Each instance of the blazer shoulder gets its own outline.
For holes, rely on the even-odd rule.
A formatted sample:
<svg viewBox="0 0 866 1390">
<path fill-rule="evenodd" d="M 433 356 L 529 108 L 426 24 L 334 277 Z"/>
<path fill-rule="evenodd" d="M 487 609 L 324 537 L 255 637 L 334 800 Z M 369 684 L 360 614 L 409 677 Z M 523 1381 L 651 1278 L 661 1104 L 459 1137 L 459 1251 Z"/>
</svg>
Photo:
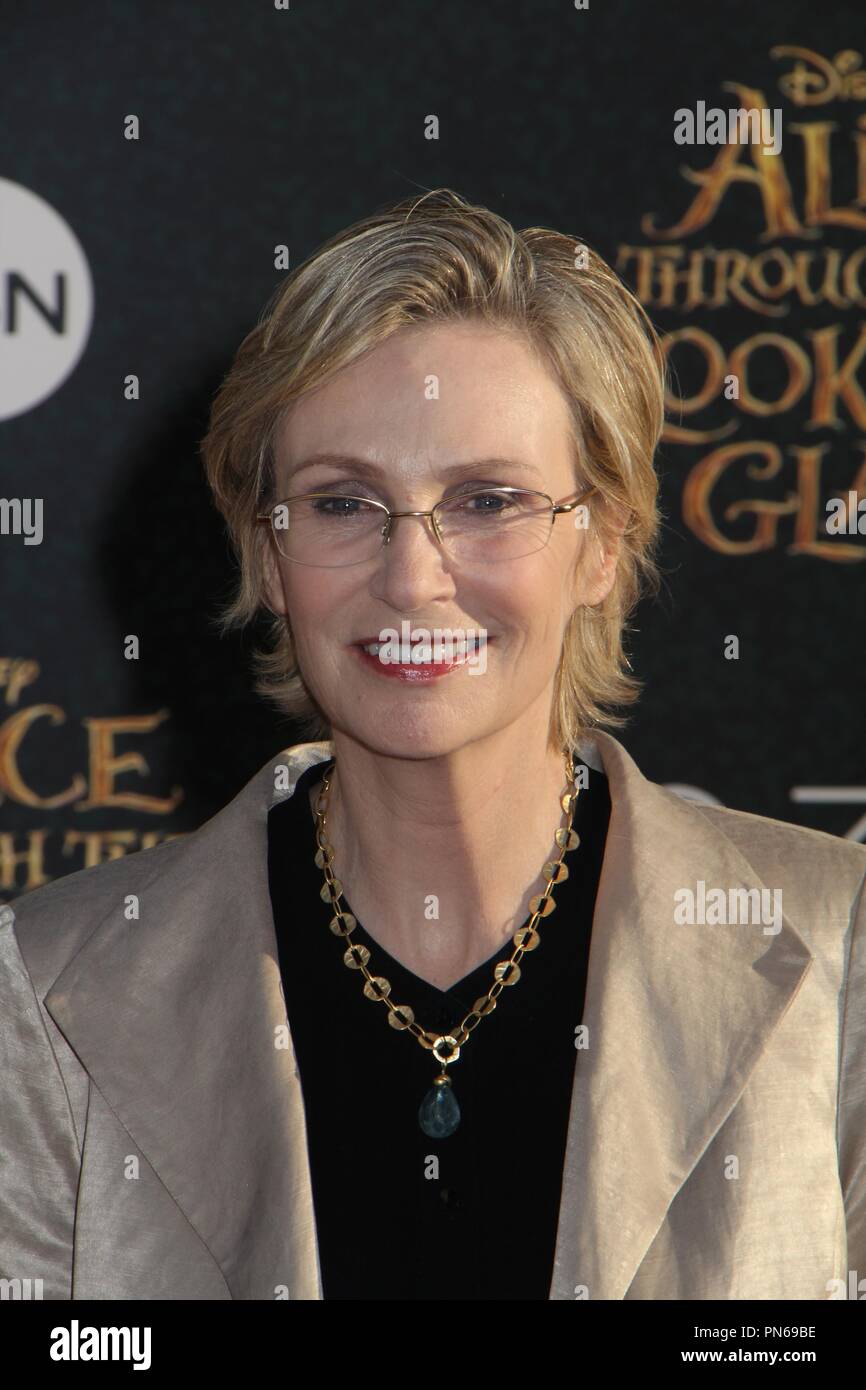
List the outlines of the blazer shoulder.
<svg viewBox="0 0 866 1390">
<path fill-rule="evenodd" d="M 826 874 L 832 874 L 838 886 L 850 891 L 853 898 L 866 877 L 866 845 L 813 828 L 733 808 L 694 801 L 692 805 L 738 848 L 760 874 L 778 867 L 797 867 L 805 874 L 811 874 L 818 867 Z"/>
<path fill-rule="evenodd" d="M 325 743 L 293 745 L 278 751 L 214 814 L 195 829 L 151 847 L 70 874 L 22 894 L 1 910 L 3 923 L 12 922 L 20 951 L 35 986 L 45 992 L 105 919 L 131 893 L 138 893 L 167 876 L 181 886 L 187 874 L 193 879 L 205 869 L 209 875 L 231 872 L 230 861 L 238 843 L 251 843 L 257 826 L 265 827 L 269 804 L 292 792 L 299 776 L 309 765 L 327 756 L 331 746 Z M 276 790 L 276 773 L 287 768 L 289 785 L 285 790 Z"/>
<path fill-rule="evenodd" d="M 176 862 L 193 835 L 185 834 L 146 849 L 76 871 L 26 892 L 0 908 L 0 918 L 12 925 L 21 955 L 37 991 L 44 994 L 68 962 L 77 954 L 107 914 L 127 893 L 136 892 Z"/>
</svg>

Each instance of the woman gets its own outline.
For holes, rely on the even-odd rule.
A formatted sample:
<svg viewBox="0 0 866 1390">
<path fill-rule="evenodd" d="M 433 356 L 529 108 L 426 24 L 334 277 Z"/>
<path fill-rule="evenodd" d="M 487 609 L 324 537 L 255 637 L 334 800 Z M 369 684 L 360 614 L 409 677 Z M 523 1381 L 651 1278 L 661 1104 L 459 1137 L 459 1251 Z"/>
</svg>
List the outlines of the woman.
<svg viewBox="0 0 866 1390">
<path fill-rule="evenodd" d="M 657 340 L 640 306 L 600 257 L 567 237 L 539 227 L 516 233 L 501 217 L 440 190 L 375 215 L 335 237 L 288 278 L 242 347 L 216 399 L 203 451 L 207 475 L 240 557 L 240 586 L 224 624 L 246 624 L 266 605 L 273 639 L 258 661 L 258 685 L 308 736 L 277 754 L 220 813 L 190 836 L 61 880 L 7 908 L 3 920 L 4 1132 L 0 1275 L 42 1281 L 45 1298 L 801 1299 L 846 1297 L 850 1270 L 866 1271 L 865 848 L 809 829 L 684 800 L 647 780 L 612 733 L 638 689 L 623 651 L 624 626 L 643 588 L 656 585 L 657 482 L 652 463 L 663 420 L 664 377 Z"/>
</svg>

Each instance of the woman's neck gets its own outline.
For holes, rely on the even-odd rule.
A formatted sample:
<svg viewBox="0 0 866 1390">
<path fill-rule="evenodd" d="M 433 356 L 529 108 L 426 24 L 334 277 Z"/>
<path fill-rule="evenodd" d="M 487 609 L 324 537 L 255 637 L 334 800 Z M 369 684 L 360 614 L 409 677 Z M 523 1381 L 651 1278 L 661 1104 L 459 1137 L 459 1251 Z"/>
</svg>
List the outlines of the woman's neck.
<svg viewBox="0 0 866 1390">
<path fill-rule="evenodd" d="M 529 899 L 547 887 L 541 867 L 560 853 L 554 835 L 564 820 L 559 798 L 567 786 L 564 756 L 548 747 L 532 757 L 525 745 L 486 751 L 477 744 L 445 758 L 418 759 L 384 758 L 356 745 L 335 739 L 336 769 L 329 792 L 326 835 L 334 850 L 333 873 L 342 881 L 344 901 L 370 936 L 411 972 L 444 990 L 479 966 L 505 944 L 529 916 Z M 311 789 L 310 804 L 314 813 L 322 780 Z"/>
</svg>

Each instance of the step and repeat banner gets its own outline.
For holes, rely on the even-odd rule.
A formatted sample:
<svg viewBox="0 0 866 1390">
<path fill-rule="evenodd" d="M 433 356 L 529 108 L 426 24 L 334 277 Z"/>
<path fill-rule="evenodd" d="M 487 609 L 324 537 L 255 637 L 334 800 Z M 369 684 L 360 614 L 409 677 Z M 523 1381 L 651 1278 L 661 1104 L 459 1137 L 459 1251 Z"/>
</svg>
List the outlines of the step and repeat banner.
<svg viewBox="0 0 866 1390">
<path fill-rule="evenodd" d="M 214 620 L 234 583 L 233 563 L 197 454 L 214 392 L 234 352 L 282 278 L 328 237 L 388 202 L 443 185 L 502 214 L 517 227 L 549 225 L 598 250 L 642 301 L 665 343 L 673 383 L 658 460 L 664 518 L 661 593 L 636 613 L 628 653 L 645 692 L 619 736 L 648 777 L 690 795 L 866 841 L 866 26 L 862 6 L 550 3 L 504 6 L 326 3 L 157 3 L 142 7 L 47 5 L 7 14 L 0 63 L 0 567 L 0 901 L 56 878 L 189 832 L 228 801 L 263 762 L 299 734 L 251 692 L 250 650 L 262 631 L 221 639 Z"/>
</svg>

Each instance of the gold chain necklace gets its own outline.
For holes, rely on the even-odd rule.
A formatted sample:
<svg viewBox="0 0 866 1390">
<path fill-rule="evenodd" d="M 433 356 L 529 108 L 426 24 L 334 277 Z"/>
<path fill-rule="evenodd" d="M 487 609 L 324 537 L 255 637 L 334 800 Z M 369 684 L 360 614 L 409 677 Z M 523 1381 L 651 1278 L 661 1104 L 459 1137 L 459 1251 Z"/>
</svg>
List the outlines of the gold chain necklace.
<svg viewBox="0 0 866 1390">
<path fill-rule="evenodd" d="M 351 944 L 350 936 L 357 924 L 355 917 L 341 908 L 342 883 L 333 873 L 334 851 L 325 834 L 330 783 L 336 764 L 325 774 L 316 805 L 316 865 L 323 870 L 325 880 L 320 896 L 335 909 L 329 929 L 349 942 L 342 961 L 348 968 L 360 970 L 366 980 L 362 990 L 367 998 L 386 1004 L 389 1024 L 397 1030 L 408 1030 L 426 1050 L 431 1051 L 442 1069 L 420 1107 L 418 1115 L 421 1130 L 431 1138 L 444 1138 L 455 1132 L 460 1122 L 460 1110 L 446 1068 L 458 1060 L 461 1049 L 480 1020 L 495 1009 L 498 996 L 506 986 L 515 985 L 521 974 L 519 963 L 525 953 L 536 949 L 541 941 L 535 924 L 554 910 L 553 886 L 568 879 L 569 871 L 563 860 L 565 853 L 577 847 L 581 839 L 571 827 L 577 796 L 571 752 L 564 750 L 568 790 L 559 799 L 566 816 L 565 825 L 556 831 L 555 839 L 561 850 L 558 859 L 545 862 L 542 872 L 548 881 L 545 891 L 529 900 L 530 920 L 513 935 L 514 950 L 509 960 L 498 962 L 494 969 L 494 982 L 486 995 L 479 998 L 455 1031 L 444 1036 L 424 1030 L 415 1022 L 413 1010 L 406 1005 L 396 1005 L 390 1000 L 391 984 L 384 976 L 373 976 L 367 968 L 371 952 L 362 944 Z"/>
</svg>

